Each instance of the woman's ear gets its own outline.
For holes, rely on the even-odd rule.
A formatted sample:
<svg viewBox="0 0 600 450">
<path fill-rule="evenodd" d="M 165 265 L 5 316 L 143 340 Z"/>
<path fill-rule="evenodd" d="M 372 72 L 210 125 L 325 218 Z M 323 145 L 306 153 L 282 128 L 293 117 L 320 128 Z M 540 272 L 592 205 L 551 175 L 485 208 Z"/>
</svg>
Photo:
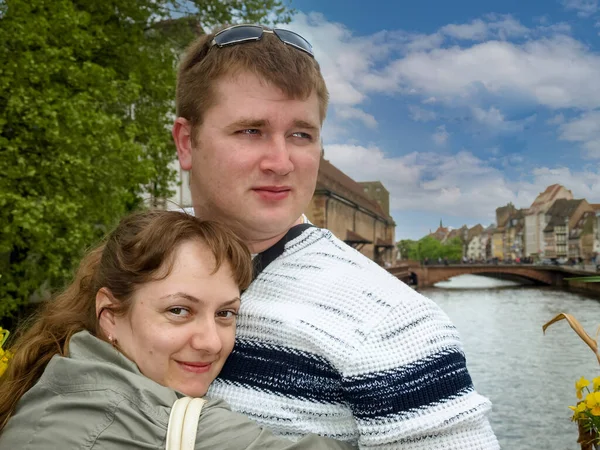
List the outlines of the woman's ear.
<svg viewBox="0 0 600 450">
<path fill-rule="evenodd" d="M 115 333 L 116 327 L 115 315 L 113 311 L 113 307 L 117 306 L 114 298 L 109 290 L 103 287 L 97 292 L 96 299 L 96 315 L 99 325 L 100 330 L 109 340 L 116 339 Z"/>
</svg>

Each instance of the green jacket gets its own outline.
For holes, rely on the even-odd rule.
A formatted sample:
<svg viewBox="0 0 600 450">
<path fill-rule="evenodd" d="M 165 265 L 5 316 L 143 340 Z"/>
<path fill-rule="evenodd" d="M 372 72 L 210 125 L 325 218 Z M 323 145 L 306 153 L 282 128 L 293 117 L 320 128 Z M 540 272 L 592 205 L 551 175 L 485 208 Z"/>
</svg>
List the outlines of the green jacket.
<svg viewBox="0 0 600 450">
<path fill-rule="evenodd" d="M 85 331 L 74 334 L 69 345 L 69 357 L 53 356 L 38 383 L 21 398 L 14 414 L 0 436 L 0 449 L 38 450 L 103 449 L 117 450 L 164 449 L 168 422 L 171 406 L 182 394 L 154 382 L 140 373 L 136 365 L 106 343 Z M 195 450 L 285 449 L 289 450 L 350 449 L 350 445 L 313 435 L 308 436 L 296 443 L 273 435 L 245 417 L 231 411 L 222 400 L 210 400 L 204 407 L 199 423 Z"/>
</svg>

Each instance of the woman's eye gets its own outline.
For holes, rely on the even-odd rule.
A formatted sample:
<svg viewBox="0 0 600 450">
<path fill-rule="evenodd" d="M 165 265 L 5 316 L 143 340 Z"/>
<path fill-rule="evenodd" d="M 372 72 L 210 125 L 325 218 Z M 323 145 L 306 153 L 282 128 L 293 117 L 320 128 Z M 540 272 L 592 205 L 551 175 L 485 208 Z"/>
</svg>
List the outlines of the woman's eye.
<svg viewBox="0 0 600 450">
<path fill-rule="evenodd" d="M 179 307 L 174 307 L 167 310 L 173 315 L 179 317 L 187 317 L 189 314 L 189 310 L 185 309 L 187 308 Z"/>
<path fill-rule="evenodd" d="M 218 317 L 226 319 L 231 319 L 235 318 L 238 314 L 236 311 L 231 310 L 227 310 L 223 311 L 219 311 L 217 314 Z"/>
</svg>

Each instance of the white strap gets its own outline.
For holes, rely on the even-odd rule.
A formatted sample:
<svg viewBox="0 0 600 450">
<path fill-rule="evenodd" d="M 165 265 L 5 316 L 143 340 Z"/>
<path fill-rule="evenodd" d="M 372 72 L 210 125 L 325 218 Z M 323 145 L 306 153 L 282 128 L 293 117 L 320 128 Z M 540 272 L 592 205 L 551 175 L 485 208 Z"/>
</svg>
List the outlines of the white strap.
<svg viewBox="0 0 600 450">
<path fill-rule="evenodd" d="M 183 424 L 181 442 L 181 450 L 194 450 L 195 448 L 196 436 L 198 428 L 199 419 L 206 400 L 199 398 L 194 398 L 188 405 L 185 415 L 185 419 Z"/>
<path fill-rule="evenodd" d="M 168 424 L 166 443 L 166 450 L 194 450 L 199 419 L 201 412 L 206 400 L 199 398 L 183 397 L 174 402 L 171 411 Z"/>
<path fill-rule="evenodd" d="M 191 399 L 190 397 L 183 397 L 174 402 L 171 411 L 168 424 L 166 443 L 166 450 L 181 450 L 181 431 L 183 426 L 183 422 L 185 418 L 185 412 Z"/>
</svg>

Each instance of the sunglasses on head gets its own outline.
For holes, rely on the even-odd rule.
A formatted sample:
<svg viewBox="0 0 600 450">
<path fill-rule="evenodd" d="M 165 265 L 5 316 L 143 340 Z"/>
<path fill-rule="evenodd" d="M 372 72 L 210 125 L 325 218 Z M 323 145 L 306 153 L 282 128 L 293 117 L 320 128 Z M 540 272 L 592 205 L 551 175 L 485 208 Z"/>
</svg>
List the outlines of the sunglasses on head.
<svg viewBox="0 0 600 450">
<path fill-rule="evenodd" d="M 312 47 L 308 41 L 298 34 L 288 30 L 276 28 L 272 30 L 264 29 L 263 27 L 255 25 L 236 25 L 220 31 L 214 36 L 210 46 L 214 46 L 223 47 L 246 42 L 257 41 L 261 39 L 264 33 L 273 33 L 285 44 L 305 52 L 314 58 Z"/>
</svg>

